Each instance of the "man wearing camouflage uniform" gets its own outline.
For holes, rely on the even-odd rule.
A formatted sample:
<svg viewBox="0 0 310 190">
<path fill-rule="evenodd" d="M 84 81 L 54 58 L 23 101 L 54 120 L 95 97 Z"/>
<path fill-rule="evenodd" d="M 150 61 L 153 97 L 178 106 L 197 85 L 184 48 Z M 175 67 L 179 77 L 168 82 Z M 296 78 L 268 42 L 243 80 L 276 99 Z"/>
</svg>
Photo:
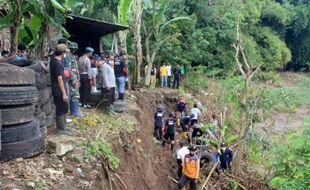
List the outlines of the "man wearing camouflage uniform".
<svg viewBox="0 0 310 190">
<path fill-rule="evenodd" d="M 78 44 L 74 42 L 71 42 L 69 45 L 70 52 L 68 56 L 70 67 L 69 66 L 70 72 L 69 88 L 70 92 L 70 109 L 71 115 L 79 117 L 81 117 L 83 116 L 81 112 L 79 112 L 79 101 L 80 97 L 79 92 L 80 82 L 78 64 L 78 56 L 76 55 L 76 51 L 78 48 Z"/>
</svg>

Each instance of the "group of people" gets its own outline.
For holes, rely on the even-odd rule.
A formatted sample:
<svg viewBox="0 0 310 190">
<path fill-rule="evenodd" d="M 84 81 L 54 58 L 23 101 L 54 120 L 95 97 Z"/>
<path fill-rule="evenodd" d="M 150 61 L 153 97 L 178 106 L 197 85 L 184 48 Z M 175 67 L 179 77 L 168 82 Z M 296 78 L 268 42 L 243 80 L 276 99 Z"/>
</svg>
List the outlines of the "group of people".
<svg viewBox="0 0 310 190">
<path fill-rule="evenodd" d="M 156 85 L 157 77 L 159 73 L 159 75 L 161 88 L 174 88 L 178 89 L 180 84 L 181 83 L 179 82 L 185 78 L 185 70 L 184 65 L 176 65 L 174 66 L 176 67 L 172 68 L 171 64 L 164 63 L 164 65 L 163 63 L 159 69 L 159 72 L 157 72 L 157 69 L 155 65 L 152 66 L 150 76 L 150 84 L 148 84 L 152 87 L 155 87 Z M 147 73 L 147 66 L 146 68 L 145 67 Z"/>
<path fill-rule="evenodd" d="M 198 144 L 194 139 L 205 134 L 205 132 L 201 130 L 199 123 L 199 119 L 201 115 L 201 112 L 196 102 L 188 115 L 187 110 L 187 104 L 184 97 L 181 97 L 176 106 L 175 112 L 170 112 L 167 119 L 165 120 L 164 106 L 160 104 L 157 107 L 154 117 L 154 136 L 157 140 L 162 141 L 162 147 L 165 147 L 166 143 L 170 143 L 170 150 L 174 151 L 177 127 L 179 127 L 181 131 L 180 142 L 180 148 L 176 152 L 176 156 L 178 167 L 177 173 L 179 178 L 178 188 L 183 189 L 189 182 L 190 190 L 195 190 L 197 185 L 200 171 L 204 158 L 211 162 L 219 163 L 216 170 L 220 176 L 222 171 L 230 171 L 233 158 L 233 152 L 223 141 L 220 145 L 220 149 L 207 152 L 202 149 L 202 144 Z M 212 122 L 216 124 L 213 116 Z M 197 151 L 201 152 L 197 155 Z"/>
<path fill-rule="evenodd" d="M 77 52 L 78 48 L 78 44 L 67 40 L 63 38 L 59 40 L 54 52 L 50 58 L 49 67 L 51 79 L 51 85 L 54 98 L 54 103 L 56 106 L 56 119 L 57 133 L 62 134 L 70 135 L 70 130 L 66 125 L 66 115 L 70 109 L 71 114 L 74 116 L 83 117 L 82 113 L 79 111 L 79 107 L 88 108 L 92 108 L 90 101 L 91 93 L 96 93 L 99 87 L 101 90 L 102 98 L 106 99 L 109 104 L 109 114 L 113 115 L 116 114 L 113 110 L 113 105 L 115 98 L 115 91 L 116 87 L 119 95 L 119 99 L 124 100 L 125 86 L 127 74 L 127 69 L 125 61 L 125 54 L 121 53 L 120 55 L 115 56 L 111 54 L 110 55 L 100 54 L 100 56 L 94 53 L 94 49 L 90 47 L 85 48 L 82 56 L 78 57 Z"/>
</svg>

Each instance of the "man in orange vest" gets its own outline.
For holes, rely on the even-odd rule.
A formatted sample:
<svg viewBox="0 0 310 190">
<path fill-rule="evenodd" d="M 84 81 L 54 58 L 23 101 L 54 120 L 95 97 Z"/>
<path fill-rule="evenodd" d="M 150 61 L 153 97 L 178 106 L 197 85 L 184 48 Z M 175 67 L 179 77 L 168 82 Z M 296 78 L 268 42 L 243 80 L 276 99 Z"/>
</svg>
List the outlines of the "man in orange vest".
<svg viewBox="0 0 310 190">
<path fill-rule="evenodd" d="M 182 175 L 179 181 L 178 187 L 180 188 L 178 189 L 183 189 L 188 182 L 190 186 L 190 190 L 196 190 L 196 185 L 198 181 L 200 168 L 199 167 L 199 159 L 197 155 L 196 154 L 196 148 L 193 146 L 191 146 L 187 149 L 189 149 L 190 153 L 185 156 L 184 158 Z"/>
</svg>

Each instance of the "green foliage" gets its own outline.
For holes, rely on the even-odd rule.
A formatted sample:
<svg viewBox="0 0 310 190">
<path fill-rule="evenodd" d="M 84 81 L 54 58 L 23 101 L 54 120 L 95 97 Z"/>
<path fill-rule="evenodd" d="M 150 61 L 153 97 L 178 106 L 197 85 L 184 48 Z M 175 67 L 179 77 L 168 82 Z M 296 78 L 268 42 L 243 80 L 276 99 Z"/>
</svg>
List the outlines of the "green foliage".
<svg viewBox="0 0 310 190">
<path fill-rule="evenodd" d="M 254 77 L 256 78 L 260 81 L 265 82 L 268 84 L 271 84 L 277 87 L 281 87 L 283 84 L 283 80 L 281 78 L 280 74 L 275 72 L 270 71 L 268 72 L 262 72 L 256 73 L 258 74 Z"/>
<path fill-rule="evenodd" d="M 22 15 L 21 18 L 21 23 L 18 28 L 19 32 L 19 43 L 23 44 L 27 46 L 31 49 L 35 49 L 40 42 L 40 38 L 43 33 L 46 27 L 44 26 L 52 26 L 61 31 L 65 34 L 67 34 L 66 30 L 63 27 L 63 23 L 65 22 L 67 9 L 66 9 L 56 0 L 46 0 L 42 1 L 34 0 L 29 0 L 25 1 L 22 1 L 21 8 Z M 10 26 L 13 21 L 14 10 L 16 5 L 13 1 L 9 1 L 9 10 L 8 14 L 0 19 L 0 27 L 2 28 Z"/>
<path fill-rule="evenodd" d="M 274 172 L 272 177 L 269 182 L 270 186 L 277 189 L 282 190 L 288 190 L 292 189 L 299 190 L 305 190 L 310 188 L 310 161 L 309 163 L 310 142 L 309 138 L 310 132 L 310 117 L 308 116 L 304 121 L 301 133 L 291 132 L 288 133 L 278 139 L 281 142 L 275 143 L 274 147 L 272 151 L 272 158 L 270 161 L 270 165 Z"/>
<path fill-rule="evenodd" d="M 110 166 L 113 170 L 115 170 L 119 167 L 120 161 L 120 159 L 114 154 L 110 145 L 111 144 L 107 142 L 103 139 L 98 139 L 95 141 L 91 141 L 87 151 L 88 156 L 89 155 L 94 155 L 96 156 L 102 154 L 108 162 Z"/>
</svg>

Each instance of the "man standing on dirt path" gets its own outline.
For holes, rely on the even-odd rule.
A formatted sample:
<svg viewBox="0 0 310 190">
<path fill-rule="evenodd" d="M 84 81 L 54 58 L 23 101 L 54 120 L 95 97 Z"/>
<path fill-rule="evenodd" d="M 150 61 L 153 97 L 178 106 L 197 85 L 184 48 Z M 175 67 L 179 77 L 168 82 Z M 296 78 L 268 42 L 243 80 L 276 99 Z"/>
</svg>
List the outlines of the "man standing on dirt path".
<svg viewBox="0 0 310 190">
<path fill-rule="evenodd" d="M 56 120 L 57 134 L 64 135 L 70 135 L 71 131 L 67 128 L 66 123 L 66 115 L 68 111 L 68 97 L 65 88 L 65 82 L 64 67 L 62 63 L 61 65 L 61 60 L 65 57 L 67 50 L 68 50 L 66 45 L 64 44 L 58 44 L 55 51 L 55 55 L 52 59 L 50 63 L 50 72 L 52 91 L 54 98 L 54 103 L 56 106 Z"/>
<path fill-rule="evenodd" d="M 176 159 L 177 157 L 178 169 L 178 175 L 179 179 L 181 178 L 182 174 L 184 160 L 185 156 L 189 154 L 190 153 L 188 147 L 184 145 L 186 144 L 185 141 L 181 140 L 179 146 L 180 144 L 180 148 L 177 152 Z"/>
<path fill-rule="evenodd" d="M 164 138 L 162 142 L 162 146 L 165 147 L 165 145 L 166 141 L 170 140 L 171 142 L 171 151 L 174 151 L 174 147 L 175 133 L 175 129 L 176 121 L 174 117 L 174 113 L 172 112 L 170 113 L 169 114 L 169 118 L 165 121 L 164 132 Z"/>
<path fill-rule="evenodd" d="M 164 116 L 164 108 L 160 103 L 157 107 L 157 112 L 155 113 L 154 120 L 154 135 L 157 139 L 157 140 L 161 141 L 162 139 L 162 131 Z"/>
<path fill-rule="evenodd" d="M 119 53 L 121 54 L 115 57 L 114 68 L 115 76 L 117 83 L 117 89 L 119 97 L 120 100 L 124 100 L 125 90 L 126 81 L 127 73 L 127 69 L 125 61 L 125 59 L 123 59 L 123 56 L 125 56 L 125 53 Z"/>
<path fill-rule="evenodd" d="M 80 91 L 81 101 L 82 107 L 87 108 L 91 108 L 91 106 L 89 104 L 90 97 L 91 93 L 92 80 L 91 63 L 90 56 L 93 54 L 94 50 L 93 48 L 89 47 L 88 46 L 85 50 L 84 54 L 79 59 L 79 63 L 80 81 L 81 85 L 80 87 Z"/>
<path fill-rule="evenodd" d="M 174 80 L 173 83 L 173 88 L 179 89 L 179 87 L 181 76 L 181 71 L 179 65 L 176 65 L 176 66 L 173 71 Z"/>
<path fill-rule="evenodd" d="M 187 183 L 189 183 L 190 187 L 190 190 L 196 190 L 197 188 L 197 184 L 199 176 L 200 168 L 200 162 L 198 157 L 196 154 L 196 149 L 195 147 L 191 145 L 188 149 L 189 149 L 190 153 L 185 156 L 184 159 L 183 166 L 182 175 L 179 181 L 178 187 L 183 190 Z"/>
<path fill-rule="evenodd" d="M 180 69 L 180 79 L 183 80 L 185 79 L 185 68 L 183 64 L 181 64 Z"/>
<path fill-rule="evenodd" d="M 172 69 L 171 71 L 172 67 L 171 69 L 171 65 L 172 64 L 168 63 L 167 68 L 167 79 L 168 87 L 171 88 L 171 83 Z"/>
<path fill-rule="evenodd" d="M 167 86 L 167 68 L 166 64 L 163 64 L 160 68 L 160 72 L 161 86 L 162 88 L 166 88 Z"/>
<path fill-rule="evenodd" d="M 115 98 L 115 94 L 116 82 L 115 75 L 112 63 L 114 62 L 106 60 L 102 63 L 101 70 L 103 80 L 102 87 L 102 100 L 107 99 L 109 104 L 108 113 L 110 116 L 114 116 L 116 113 L 114 112 L 114 108 L 113 106 Z"/>
<path fill-rule="evenodd" d="M 78 55 L 77 57 L 76 52 L 78 49 L 78 44 L 74 42 L 71 42 L 69 45 L 70 52 L 68 57 L 70 68 L 69 66 L 70 74 L 69 86 L 70 96 L 70 109 L 71 115 L 79 117 L 82 117 L 83 115 L 79 110 L 79 102 L 80 96 L 79 91 L 80 83 L 80 79 L 78 67 Z"/>
<path fill-rule="evenodd" d="M 156 86 L 156 82 L 157 70 L 154 64 L 152 66 L 150 80 L 150 86 L 153 88 L 157 87 Z"/>
</svg>

